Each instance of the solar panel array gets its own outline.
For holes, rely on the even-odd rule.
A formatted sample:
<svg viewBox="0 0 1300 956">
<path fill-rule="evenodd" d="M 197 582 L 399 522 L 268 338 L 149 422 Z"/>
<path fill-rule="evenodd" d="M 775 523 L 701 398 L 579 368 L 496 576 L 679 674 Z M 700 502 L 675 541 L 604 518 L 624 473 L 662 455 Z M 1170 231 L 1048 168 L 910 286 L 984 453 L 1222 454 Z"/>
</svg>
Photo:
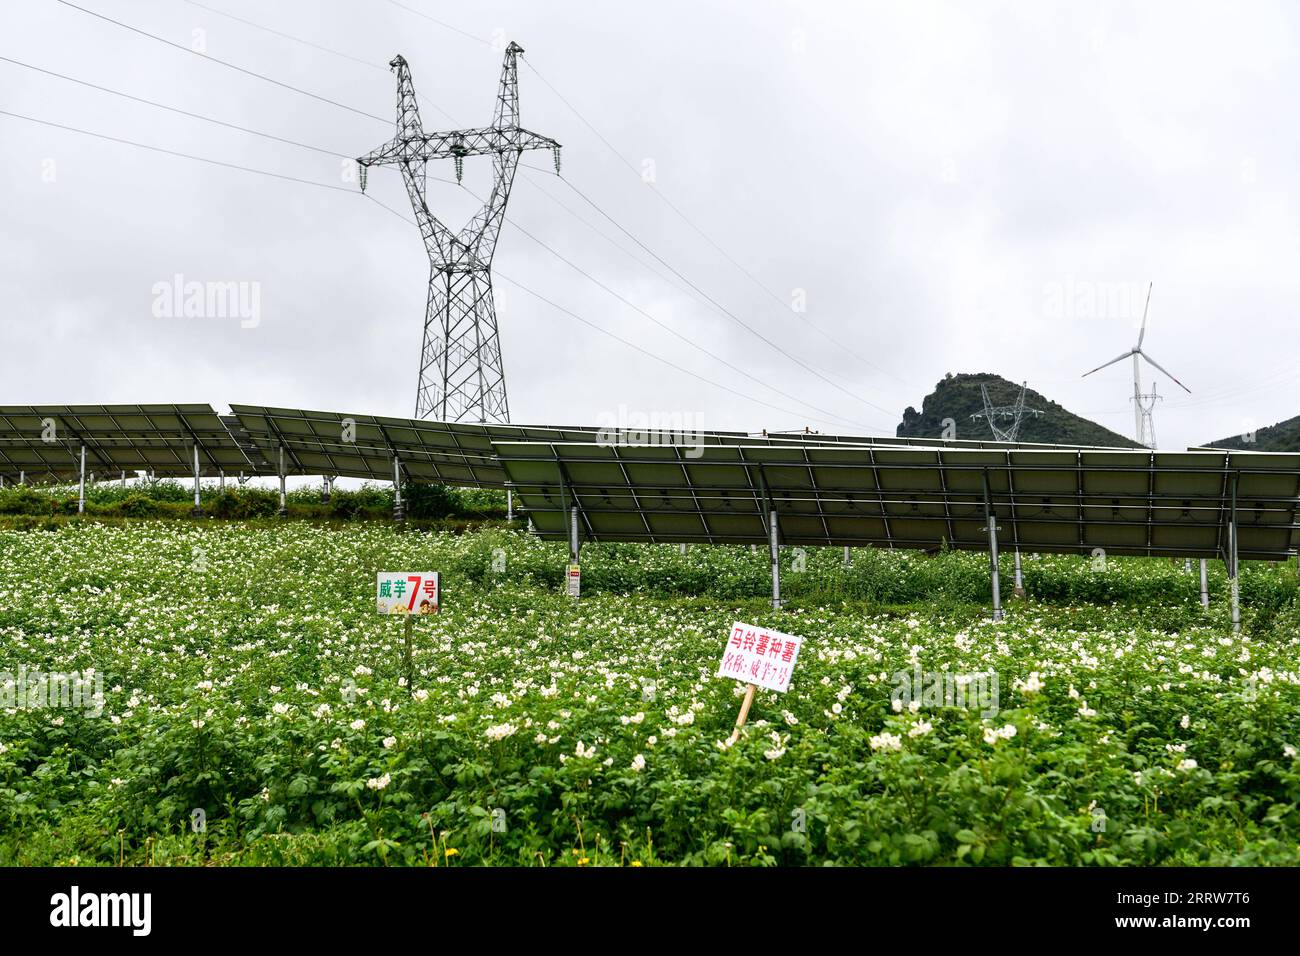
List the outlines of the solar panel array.
<svg viewBox="0 0 1300 956">
<path fill-rule="evenodd" d="M 392 480 L 394 456 L 400 460 L 404 477 L 416 481 L 462 486 L 506 487 L 506 474 L 493 454 L 493 438 L 548 442 L 594 440 L 594 429 L 453 423 L 352 414 L 239 405 L 230 406 L 243 430 L 274 469 L 278 467 L 279 447 L 284 447 L 287 473 Z"/>
<path fill-rule="evenodd" d="M 200 470 L 206 473 L 251 471 L 254 467 L 214 410 L 207 404 L 0 406 L 0 474 L 14 481 L 21 475 L 32 481 L 68 481 L 79 477 L 81 448 L 84 444 L 88 471 L 115 476 L 123 472 L 147 471 L 166 476 L 194 474 L 193 447 L 199 445 Z"/>
<path fill-rule="evenodd" d="M 986 441 L 722 432 L 676 435 L 676 444 L 645 443 L 637 433 L 597 427 L 548 427 L 455 423 L 244 405 L 223 419 L 208 405 L 0 406 L 0 477 L 66 481 L 78 476 L 80 447 L 86 447 L 87 470 L 101 474 L 142 471 L 171 476 L 191 476 L 196 444 L 202 473 L 277 475 L 283 448 L 285 473 L 391 481 L 396 457 L 407 480 L 453 485 L 512 488 L 540 535 L 567 537 L 570 507 L 578 505 L 585 539 L 758 544 L 768 539 L 768 513 L 776 510 L 783 543 L 791 544 L 986 549 L 985 487 L 1004 543 L 1034 550 L 1204 556 L 1224 553 L 1235 487 L 1241 556 L 1276 558 L 1299 547 L 1300 456 L 1208 449 L 1169 452 Z"/>
<path fill-rule="evenodd" d="M 1186 556 L 1211 556 L 1224 553 L 1235 484 L 1241 557 L 1281 558 L 1300 543 L 1296 512 L 1300 497 L 1300 455 L 1262 455 L 1257 453 L 937 448 L 864 446 L 710 446 L 689 457 L 681 447 L 625 447 L 590 444 L 496 443 L 495 447 L 520 504 L 543 537 L 566 538 L 571 507 L 578 506 L 582 537 L 588 540 L 636 540 L 666 542 L 757 543 L 767 541 L 769 511 L 776 510 L 783 544 L 988 549 L 985 488 L 1005 544 L 1040 551 Z"/>
<path fill-rule="evenodd" d="M 633 430 L 599 427 L 525 426 L 444 422 L 259 406 L 231 405 L 241 431 L 276 471 L 280 446 L 285 449 L 286 471 L 292 474 L 318 474 L 391 481 L 394 456 L 400 459 L 404 474 L 412 480 L 470 486 L 505 487 L 508 480 L 492 446 L 495 441 L 556 442 L 597 442 L 603 434 L 612 444 L 623 440 Z M 1007 447 L 1001 443 L 973 442 L 952 443 L 935 439 L 880 439 L 812 434 L 773 434 L 757 438 L 742 432 L 704 431 L 676 437 L 687 448 L 691 443 L 740 445 L 749 444 L 800 446 L 808 444 L 957 444 L 961 447 Z"/>
</svg>

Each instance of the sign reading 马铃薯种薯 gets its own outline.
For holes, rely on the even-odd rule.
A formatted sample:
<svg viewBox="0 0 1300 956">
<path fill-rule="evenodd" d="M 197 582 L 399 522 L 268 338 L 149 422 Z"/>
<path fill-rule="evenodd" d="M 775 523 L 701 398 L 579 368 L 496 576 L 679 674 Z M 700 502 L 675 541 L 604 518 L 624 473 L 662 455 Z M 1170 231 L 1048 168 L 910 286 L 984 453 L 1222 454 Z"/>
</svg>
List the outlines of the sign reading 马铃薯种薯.
<svg viewBox="0 0 1300 956">
<path fill-rule="evenodd" d="M 730 678 L 778 692 L 787 691 L 803 638 L 744 623 L 737 622 L 733 626 L 716 676 Z"/>
<path fill-rule="evenodd" d="M 568 595 L 573 598 L 580 598 L 581 578 L 580 566 L 577 564 L 572 564 L 567 566 L 567 573 L 566 578 Z"/>
<path fill-rule="evenodd" d="M 746 722 L 756 691 L 760 687 L 783 693 L 787 690 L 803 639 L 798 637 L 737 621 L 732 628 L 716 675 L 749 683 L 728 747 L 737 741 Z"/>
<path fill-rule="evenodd" d="M 435 572 L 377 572 L 377 612 L 383 614 L 426 614 L 437 613 L 439 608 L 439 574 Z"/>
</svg>

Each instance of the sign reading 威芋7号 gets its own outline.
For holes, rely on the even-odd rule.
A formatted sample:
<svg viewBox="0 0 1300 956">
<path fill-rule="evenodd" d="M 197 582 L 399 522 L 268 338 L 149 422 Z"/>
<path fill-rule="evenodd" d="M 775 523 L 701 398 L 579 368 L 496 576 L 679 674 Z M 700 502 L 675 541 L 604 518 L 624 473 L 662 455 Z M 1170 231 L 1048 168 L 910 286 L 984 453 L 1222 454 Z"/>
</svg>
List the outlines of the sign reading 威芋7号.
<svg viewBox="0 0 1300 956">
<path fill-rule="evenodd" d="M 787 691 L 802 642 L 802 638 L 744 623 L 738 622 L 733 625 L 716 676 L 730 678 L 779 692 Z"/>
<path fill-rule="evenodd" d="M 378 572 L 377 577 L 377 612 L 383 614 L 428 614 L 437 613 L 439 606 L 439 574 L 435 572 Z"/>
</svg>

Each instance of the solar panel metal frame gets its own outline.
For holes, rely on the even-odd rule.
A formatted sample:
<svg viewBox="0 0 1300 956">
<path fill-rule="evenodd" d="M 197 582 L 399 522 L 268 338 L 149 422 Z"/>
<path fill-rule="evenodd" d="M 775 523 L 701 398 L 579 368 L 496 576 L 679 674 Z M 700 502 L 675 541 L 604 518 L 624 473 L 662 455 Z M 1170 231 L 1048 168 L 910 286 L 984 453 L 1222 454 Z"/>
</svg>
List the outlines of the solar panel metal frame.
<svg viewBox="0 0 1300 956">
<path fill-rule="evenodd" d="M 13 481 L 21 475 L 32 481 L 67 481 L 79 478 L 81 446 L 86 446 L 86 472 L 116 477 L 123 472 L 145 471 L 163 476 L 191 476 L 194 472 L 193 450 L 197 442 L 201 473 L 250 471 L 250 461 L 210 405 L 209 404 L 0 406 L 0 474 Z M 47 423 L 53 423 L 53 441 L 43 439 Z"/>
<path fill-rule="evenodd" d="M 264 406 L 231 405 L 234 416 L 275 473 L 279 447 L 285 447 L 286 473 L 333 475 L 385 481 L 392 480 L 394 455 L 401 461 L 403 471 L 410 480 L 447 484 L 505 488 L 507 480 L 493 449 L 494 440 L 585 442 L 607 433 L 617 443 L 627 431 L 603 426 L 553 426 L 459 423 Z M 773 434 L 758 438 L 743 432 L 703 431 L 697 433 L 703 444 L 762 444 L 794 446 L 832 444 L 922 444 L 937 442 L 956 447 L 989 445 L 985 442 L 955 443 L 944 439 L 866 438 L 812 434 Z M 355 441 L 343 441 L 343 422 L 351 421 Z M 1008 443 L 991 443 L 1004 448 Z"/>
<path fill-rule="evenodd" d="M 775 507 L 784 544 L 988 549 L 984 511 L 985 480 L 1005 545 L 1039 551 L 1181 556 L 1215 556 L 1225 553 L 1233 478 L 1237 483 L 1239 550 L 1241 558 L 1282 558 L 1300 537 L 1295 515 L 1300 498 L 1300 455 L 1277 455 L 1075 449 L 1058 451 L 849 447 L 710 446 L 693 461 L 675 446 L 641 447 L 495 442 L 497 453 L 510 477 L 517 503 L 544 537 L 566 538 L 569 509 L 576 502 L 585 539 L 758 544 L 767 540 L 767 511 Z"/>
<path fill-rule="evenodd" d="M 453 485 L 504 488 L 507 480 L 492 448 L 493 436 L 521 440 L 566 441 L 594 438 L 595 429 L 448 422 L 262 406 L 231 405 L 232 411 L 255 445 L 275 467 L 281 445 L 285 450 L 287 473 L 340 476 L 387 481 L 393 479 L 393 458 L 399 458 L 404 476 L 413 481 Z M 344 441 L 345 422 L 354 437 L 353 441 Z"/>
</svg>

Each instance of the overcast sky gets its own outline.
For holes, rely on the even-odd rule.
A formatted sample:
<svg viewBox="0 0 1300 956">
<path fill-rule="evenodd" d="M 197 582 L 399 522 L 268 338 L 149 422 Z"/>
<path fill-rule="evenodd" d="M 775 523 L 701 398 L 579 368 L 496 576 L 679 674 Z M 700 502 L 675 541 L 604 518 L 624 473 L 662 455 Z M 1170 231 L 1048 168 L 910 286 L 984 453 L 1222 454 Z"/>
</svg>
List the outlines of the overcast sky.
<svg viewBox="0 0 1300 956">
<path fill-rule="evenodd" d="M 7 5 L 0 56 L 351 157 L 393 136 L 394 99 L 389 60 L 400 51 L 410 63 L 427 131 L 489 124 L 506 39 L 526 47 L 519 76 L 522 125 L 563 143 L 563 177 L 757 336 L 669 273 L 554 176 L 547 152 L 527 153 L 513 191 L 495 259 L 498 314 L 513 420 L 585 425 L 627 409 L 685 414 L 709 429 L 813 428 L 856 434 L 889 434 L 946 372 L 997 372 L 1125 435 L 1133 434 L 1130 363 L 1079 377 L 1134 344 L 1147 282 L 1154 282 L 1146 349 L 1193 391 L 1190 397 L 1158 373 L 1157 437 L 1162 448 L 1204 442 L 1300 414 L 1297 247 L 1296 8 L 1283 3 L 801 3 L 677 0 L 646 3 L 234 0 L 75 0 L 81 5 L 184 46 L 178 50 L 50 0 Z M 233 402 L 405 416 L 413 413 L 429 264 L 416 228 L 361 196 L 342 159 L 184 117 L 0 61 L 0 110 L 340 188 L 328 189 L 192 161 L 0 115 L 0 403 Z M 157 317 L 156 290 L 180 274 L 185 281 L 245 283 L 260 296 L 257 319 Z M 479 205 L 464 189 L 430 183 L 432 211 L 456 230 Z M 612 340 L 511 285 L 504 275 L 656 356 L 747 396 L 743 398 Z M 744 375 L 676 338 L 525 236 L 524 229 L 620 295 Z M 411 208 L 395 171 L 373 170 L 369 191 L 408 218 Z M 361 111 L 318 101 L 189 53 L 192 48 Z M 490 160 L 467 160 L 465 185 L 482 195 L 490 183 Z M 430 166 L 430 177 L 453 177 L 448 163 Z"/>
</svg>

